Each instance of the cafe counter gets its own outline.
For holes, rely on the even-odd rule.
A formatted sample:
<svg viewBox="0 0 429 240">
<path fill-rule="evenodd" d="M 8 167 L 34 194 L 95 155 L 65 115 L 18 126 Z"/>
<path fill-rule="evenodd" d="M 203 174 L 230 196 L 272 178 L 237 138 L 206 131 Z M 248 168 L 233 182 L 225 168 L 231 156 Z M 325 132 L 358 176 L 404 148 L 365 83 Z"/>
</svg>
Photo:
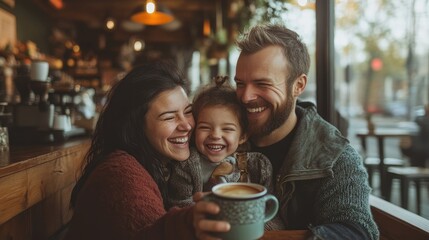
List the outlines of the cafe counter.
<svg viewBox="0 0 429 240">
<path fill-rule="evenodd" d="M 9 151 L 0 153 L 0 239 L 48 239 L 61 230 L 70 219 L 72 215 L 69 205 L 71 191 L 76 181 L 76 176 L 80 171 L 83 158 L 90 145 L 90 138 L 80 138 L 61 143 L 25 146 L 11 146 Z"/>
</svg>

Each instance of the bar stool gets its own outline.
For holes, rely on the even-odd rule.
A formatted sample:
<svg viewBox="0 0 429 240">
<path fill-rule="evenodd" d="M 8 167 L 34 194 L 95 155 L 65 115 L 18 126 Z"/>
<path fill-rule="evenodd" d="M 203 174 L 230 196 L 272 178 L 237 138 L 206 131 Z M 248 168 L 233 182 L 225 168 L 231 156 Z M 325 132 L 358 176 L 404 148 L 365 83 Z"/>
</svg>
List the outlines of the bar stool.
<svg viewBox="0 0 429 240">
<path fill-rule="evenodd" d="M 364 161 L 364 166 L 366 167 L 368 174 L 368 180 L 371 187 L 373 187 L 373 175 L 375 171 L 379 170 L 380 163 L 380 159 L 377 157 L 366 157 Z M 384 164 L 386 167 L 401 166 L 405 166 L 406 162 L 405 160 L 396 158 L 385 158 L 384 160 Z"/>
<path fill-rule="evenodd" d="M 421 205 L 420 207 L 421 199 L 421 189 L 420 189 L 422 181 L 429 181 L 429 168 L 417 167 L 389 167 L 387 171 L 388 185 L 387 200 L 390 201 L 391 195 L 391 188 L 393 179 L 395 178 L 400 180 L 401 207 L 408 209 L 408 192 L 410 180 L 415 183 L 416 191 L 416 195 L 417 213 L 420 214 L 421 212 Z"/>
</svg>

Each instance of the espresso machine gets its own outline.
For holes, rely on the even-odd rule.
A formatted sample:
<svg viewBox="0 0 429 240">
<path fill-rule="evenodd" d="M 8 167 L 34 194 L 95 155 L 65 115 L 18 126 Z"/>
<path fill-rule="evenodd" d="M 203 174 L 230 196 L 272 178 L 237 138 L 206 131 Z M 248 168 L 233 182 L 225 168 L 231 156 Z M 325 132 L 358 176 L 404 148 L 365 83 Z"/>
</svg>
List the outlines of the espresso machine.
<svg viewBox="0 0 429 240">
<path fill-rule="evenodd" d="M 45 81 L 31 79 L 30 74 L 29 76 L 30 67 L 26 65 L 18 67 L 16 77 L 13 79 L 20 96 L 20 102 L 14 108 L 14 124 L 16 127 L 33 128 L 40 130 L 46 130 L 52 127 L 54 112 L 54 106 L 47 101 L 47 94 L 50 87 L 50 82 L 46 75 Z M 34 95 L 33 99 L 30 98 L 32 91 Z"/>
<path fill-rule="evenodd" d="M 71 123 L 70 116 L 63 112 L 62 106 L 57 106 L 50 97 L 52 90 L 50 78 L 48 77 L 49 67 L 48 62 L 34 62 L 30 65 L 22 65 L 16 68 L 16 73 L 14 79 L 14 83 L 20 97 L 19 103 L 15 104 L 13 108 L 13 126 L 10 131 L 10 139 L 11 143 L 41 143 L 62 141 L 67 139 L 68 137 L 86 133 L 83 129 L 73 128 Z"/>
</svg>

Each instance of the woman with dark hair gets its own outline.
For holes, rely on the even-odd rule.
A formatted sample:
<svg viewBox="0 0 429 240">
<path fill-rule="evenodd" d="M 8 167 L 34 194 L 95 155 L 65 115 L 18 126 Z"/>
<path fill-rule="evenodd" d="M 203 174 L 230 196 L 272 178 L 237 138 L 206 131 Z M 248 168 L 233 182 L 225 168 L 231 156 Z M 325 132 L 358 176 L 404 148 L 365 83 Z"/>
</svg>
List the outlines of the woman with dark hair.
<svg viewBox="0 0 429 240">
<path fill-rule="evenodd" d="M 171 162 L 185 160 L 190 156 L 189 141 L 194 125 L 191 106 L 185 88 L 185 82 L 175 65 L 160 61 L 135 68 L 113 87 L 108 96 L 107 102 L 99 118 L 93 137 L 91 146 L 86 156 L 86 164 L 81 176 L 72 192 L 71 203 L 74 213 L 65 239 L 192 239 L 205 236 L 200 234 L 203 231 L 227 231 L 229 227 L 228 223 L 202 220 L 205 213 L 215 213 L 219 210 L 217 206 L 201 201 L 190 207 L 181 209 L 174 208 L 166 213 L 164 203 L 168 197 L 168 189 L 166 185 L 170 174 Z M 199 199 L 198 193 L 194 198 Z"/>
</svg>

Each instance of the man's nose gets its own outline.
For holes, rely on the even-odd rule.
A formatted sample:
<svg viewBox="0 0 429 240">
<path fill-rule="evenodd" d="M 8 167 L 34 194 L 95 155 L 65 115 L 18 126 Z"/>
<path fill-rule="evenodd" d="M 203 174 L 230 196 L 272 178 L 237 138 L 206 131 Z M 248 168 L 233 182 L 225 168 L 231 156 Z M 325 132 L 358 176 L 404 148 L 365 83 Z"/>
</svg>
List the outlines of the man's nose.
<svg viewBox="0 0 429 240">
<path fill-rule="evenodd" d="M 247 103 L 251 101 L 256 100 L 257 98 L 256 92 L 253 86 L 249 85 L 248 85 L 239 90 L 240 91 L 237 95 L 241 98 L 240 99 L 243 103 Z"/>
</svg>

